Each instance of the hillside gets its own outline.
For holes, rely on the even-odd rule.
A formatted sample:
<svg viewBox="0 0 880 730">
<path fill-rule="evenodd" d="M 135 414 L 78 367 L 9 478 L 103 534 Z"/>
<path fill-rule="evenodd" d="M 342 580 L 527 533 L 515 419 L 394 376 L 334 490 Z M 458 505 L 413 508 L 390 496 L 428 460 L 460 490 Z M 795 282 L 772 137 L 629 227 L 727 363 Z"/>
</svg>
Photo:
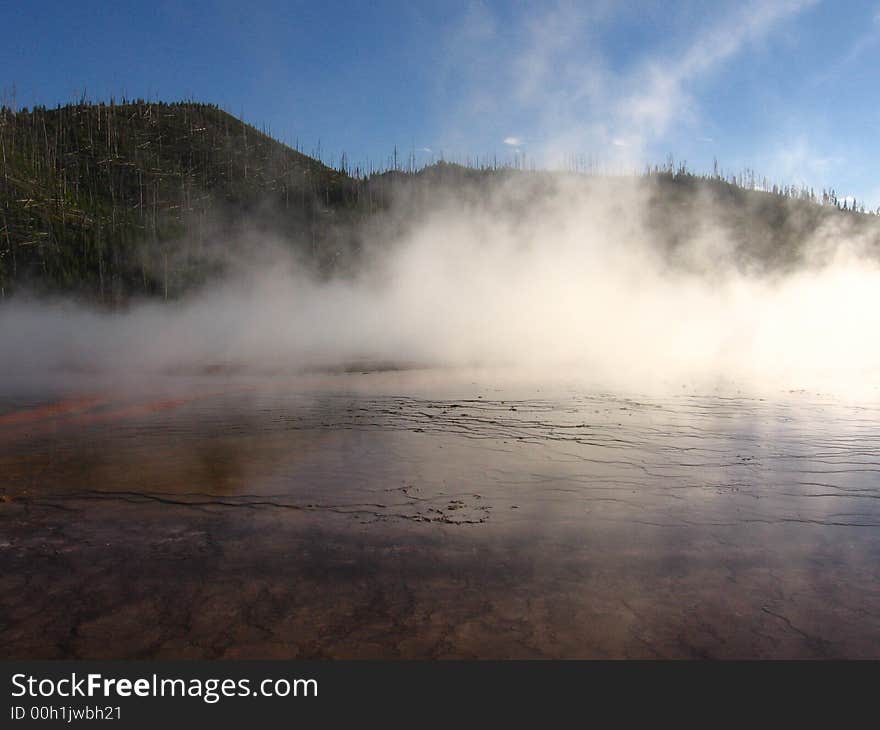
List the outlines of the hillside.
<svg viewBox="0 0 880 730">
<path fill-rule="evenodd" d="M 189 103 L 172 104 L 139 102 L 120 104 L 83 104 L 16 112 L 0 110 L 0 282 L 6 296 L 24 285 L 42 291 L 78 292 L 111 304 L 134 294 L 173 296 L 211 273 L 198 253 L 217 229 L 229 234 L 245 213 L 260 211 L 257 218 L 282 237 L 316 248 L 327 233 L 327 212 L 352 209 L 356 194 L 352 179 L 282 144 L 214 106 Z"/>
<path fill-rule="evenodd" d="M 773 192 L 754 189 L 721 178 L 667 173 L 651 176 L 654 183 L 648 214 L 651 229 L 666 247 L 674 263 L 678 249 L 707 232 L 707 226 L 711 226 L 711 233 L 722 237 L 712 255 L 721 257 L 744 272 L 757 275 L 781 273 L 809 263 L 818 263 L 832 254 L 836 244 L 845 238 L 849 243 L 858 242 L 862 253 L 880 260 L 880 216 L 851 209 L 844 209 L 832 194 L 824 193 L 825 199 L 807 189 L 790 188 Z"/>
<path fill-rule="evenodd" d="M 255 254 L 254 239 L 274 241 L 325 276 L 356 269 L 364 239 L 387 240 L 442 200 L 487 201 L 512 178 L 519 181 L 503 213 L 525 214 L 540 196 L 551 195 L 564 177 L 608 197 L 645 184 L 649 193 L 646 225 L 675 263 L 677 251 L 705 229 L 707 220 L 725 235 L 725 258 L 752 272 L 778 271 L 800 264 L 805 256 L 803 243 L 817 230 L 844 226 L 876 247 L 880 244 L 880 217 L 840 209 L 836 196 L 789 188 L 767 192 L 751 189 L 755 183 L 689 174 L 684 168 L 654 169 L 641 178 L 610 178 L 498 168 L 476 168 L 441 162 L 417 171 L 391 170 L 365 177 L 335 170 L 283 144 L 213 105 L 192 103 L 75 104 L 54 109 L 0 110 L 0 300 L 22 291 L 69 294 L 113 307 L 141 297 L 177 298 Z"/>
</svg>

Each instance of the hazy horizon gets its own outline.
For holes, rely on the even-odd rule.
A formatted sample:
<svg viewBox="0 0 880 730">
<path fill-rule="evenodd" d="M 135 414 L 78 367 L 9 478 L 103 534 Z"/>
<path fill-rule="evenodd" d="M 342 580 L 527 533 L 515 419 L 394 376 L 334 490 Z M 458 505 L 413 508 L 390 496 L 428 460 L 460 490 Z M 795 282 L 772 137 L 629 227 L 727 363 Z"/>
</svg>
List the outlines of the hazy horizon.
<svg viewBox="0 0 880 730">
<path fill-rule="evenodd" d="M 687 224 L 691 235 L 670 251 L 649 212 L 655 181 L 571 177 L 543 178 L 540 193 L 528 174 L 484 184 L 479 199 L 470 191 L 434 184 L 429 204 L 417 211 L 404 200 L 370 221 L 363 259 L 353 275 L 326 278 L 318 276 L 281 242 L 254 232 L 237 241 L 236 256 L 227 276 L 176 302 L 138 302 L 119 312 L 98 311 L 72 301 L 15 298 L 0 308 L 0 338 L 7 346 L 0 373 L 8 375 L 86 371 L 108 375 L 216 372 L 283 373 L 364 363 L 405 366 L 506 368 L 557 379 L 561 374 L 635 390 L 723 382 L 743 388 L 816 388 L 875 395 L 874 377 L 880 370 L 880 350 L 866 334 L 880 324 L 880 310 L 873 306 L 880 283 L 880 272 L 872 230 L 859 230 L 848 217 L 832 217 L 799 243 L 799 261 L 785 270 L 755 271 L 743 266 L 729 226 L 722 225 L 718 205 L 707 202 Z M 217 233 L 215 255 L 229 257 L 231 249 Z"/>
</svg>

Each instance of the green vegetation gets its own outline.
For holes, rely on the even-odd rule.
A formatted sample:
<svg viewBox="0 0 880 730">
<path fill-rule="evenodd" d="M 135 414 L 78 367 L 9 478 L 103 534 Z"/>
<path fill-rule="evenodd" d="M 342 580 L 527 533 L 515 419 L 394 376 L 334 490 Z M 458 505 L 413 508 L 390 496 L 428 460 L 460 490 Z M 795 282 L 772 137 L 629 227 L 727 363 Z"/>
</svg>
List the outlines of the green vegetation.
<svg viewBox="0 0 880 730">
<path fill-rule="evenodd" d="M 442 188 L 476 200 L 509 175 L 528 176 L 525 195 L 540 196 L 553 188 L 552 174 L 526 170 L 524 159 L 500 168 L 494 160 L 478 167 L 440 162 L 417 171 L 411 155 L 406 170 L 399 169 L 396 149 L 390 169 L 366 175 L 348 170 L 344 154 L 338 170 L 285 145 L 211 104 L 132 102 L 102 104 L 81 103 L 50 109 L 0 110 L 0 299 L 22 290 L 73 295 L 115 307 L 135 297 L 175 298 L 220 274 L 229 260 L 248 260 L 255 232 L 291 249 L 305 264 L 326 275 L 352 268 L 377 212 L 388 210 L 394 200 L 411 217 L 431 207 Z M 694 235 L 709 215 L 729 232 L 732 256 L 749 268 L 779 268 L 797 263 L 803 239 L 837 216 L 877 237 L 879 218 L 829 192 L 757 183 L 754 174 L 697 176 L 670 160 L 664 167 L 646 170 L 644 178 L 654 183 L 648 223 L 671 251 Z M 400 229 L 401 216 L 383 222 L 383 233 Z M 576 165 L 571 172 L 594 179 L 597 171 Z"/>
<path fill-rule="evenodd" d="M 113 305 L 133 295 L 173 296 L 212 274 L 210 258 L 199 255 L 211 235 L 221 230 L 229 234 L 246 213 L 259 210 L 276 233 L 303 245 L 305 240 L 316 249 L 327 236 L 326 212 L 353 210 L 358 202 L 354 180 L 278 142 L 214 106 L 189 103 L 169 104 L 138 101 L 120 104 L 75 104 L 54 109 L 0 110 L 0 288 L 6 297 L 19 287 L 80 294 Z"/>
<path fill-rule="evenodd" d="M 857 242 L 863 247 L 861 253 L 875 257 L 880 253 L 880 216 L 844 199 L 838 199 L 834 191 L 815 192 L 811 188 L 773 185 L 764 180 L 759 183 L 753 174 L 725 177 L 717 172 L 711 175 L 697 176 L 681 168 L 674 170 L 650 170 L 647 176 L 656 182 L 648 213 L 651 229 L 674 255 L 675 249 L 705 232 L 707 221 L 711 221 L 713 233 L 724 235 L 723 249 L 714 251 L 744 271 L 755 274 L 784 272 L 809 263 L 818 263 L 831 254 L 843 235 L 850 242 Z"/>
</svg>

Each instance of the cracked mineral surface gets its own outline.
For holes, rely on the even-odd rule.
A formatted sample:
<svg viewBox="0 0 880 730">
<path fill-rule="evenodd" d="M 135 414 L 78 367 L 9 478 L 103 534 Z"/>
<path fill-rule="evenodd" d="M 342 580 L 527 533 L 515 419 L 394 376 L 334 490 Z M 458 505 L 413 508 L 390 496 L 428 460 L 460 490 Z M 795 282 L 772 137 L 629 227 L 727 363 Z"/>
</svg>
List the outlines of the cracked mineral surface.
<svg viewBox="0 0 880 730">
<path fill-rule="evenodd" d="M 880 410 L 873 405 L 845 403 L 818 393 L 783 393 L 767 398 L 726 391 L 642 396 L 575 387 L 506 386 L 491 377 L 397 372 L 278 377 L 175 377 L 136 386 L 71 377 L 63 387 L 0 386 L 0 655 L 4 658 L 203 658 L 880 657 Z"/>
</svg>

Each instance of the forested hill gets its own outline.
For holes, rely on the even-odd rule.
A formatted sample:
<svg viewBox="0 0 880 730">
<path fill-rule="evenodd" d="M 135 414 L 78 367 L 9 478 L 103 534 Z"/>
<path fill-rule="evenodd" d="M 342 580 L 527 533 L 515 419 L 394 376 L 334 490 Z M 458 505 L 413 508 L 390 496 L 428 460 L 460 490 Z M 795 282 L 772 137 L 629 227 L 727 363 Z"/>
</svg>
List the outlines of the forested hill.
<svg viewBox="0 0 880 730">
<path fill-rule="evenodd" d="M 308 240 L 317 250 L 328 229 L 326 212 L 354 208 L 357 192 L 352 178 L 284 145 L 213 105 L 189 103 L 168 104 L 141 102 L 118 104 L 74 104 L 54 109 L 0 110 L 0 283 L 4 297 L 24 286 L 41 291 L 78 292 L 112 304 L 134 293 L 153 295 L 182 291 L 211 273 L 202 267 L 181 265 L 181 253 L 189 252 L 194 260 L 213 232 L 233 226 L 253 210 L 278 233 Z"/>
<path fill-rule="evenodd" d="M 646 176 L 621 179 L 488 167 L 476 168 L 440 162 L 420 170 L 393 170 L 367 176 L 334 169 L 287 146 L 211 104 L 135 102 L 119 104 L 82 104 L 15 111 L 0 107 L 0 302 L 20 292 L 69 294 L 113 307 L 139 297 L 176 298 L 223 273 L 224 268 L 257 255 L 253 241 L 274 241 L 298 254 L 302 262 L 327 276 L 356 269 L 364 239 L 385 240 L 450 196 L 464 204 L 488 199 L 513 176 L 521 181 L 506 203 L 520 215 L 553 190 L 566 178 L 607 199 L 629 185 L 645 185 L 650 197 L 645 211 L 651 234 L 676 262 L 676 251 L 710 224 L 724 233 L 726 258 L 753 272 L 776 271 L 803 263 L 805 244 L 818 229 L 855 231 L 875 252 L 880 251 L 880 216 L 848 210 L 835 194 L 788 187 L 756 190 L 754 180 L 692 175 L 681 166 L 650 170 Z M 393 206 L 397 213 L 383 218 L 375 215 Z"/>
</svg>

